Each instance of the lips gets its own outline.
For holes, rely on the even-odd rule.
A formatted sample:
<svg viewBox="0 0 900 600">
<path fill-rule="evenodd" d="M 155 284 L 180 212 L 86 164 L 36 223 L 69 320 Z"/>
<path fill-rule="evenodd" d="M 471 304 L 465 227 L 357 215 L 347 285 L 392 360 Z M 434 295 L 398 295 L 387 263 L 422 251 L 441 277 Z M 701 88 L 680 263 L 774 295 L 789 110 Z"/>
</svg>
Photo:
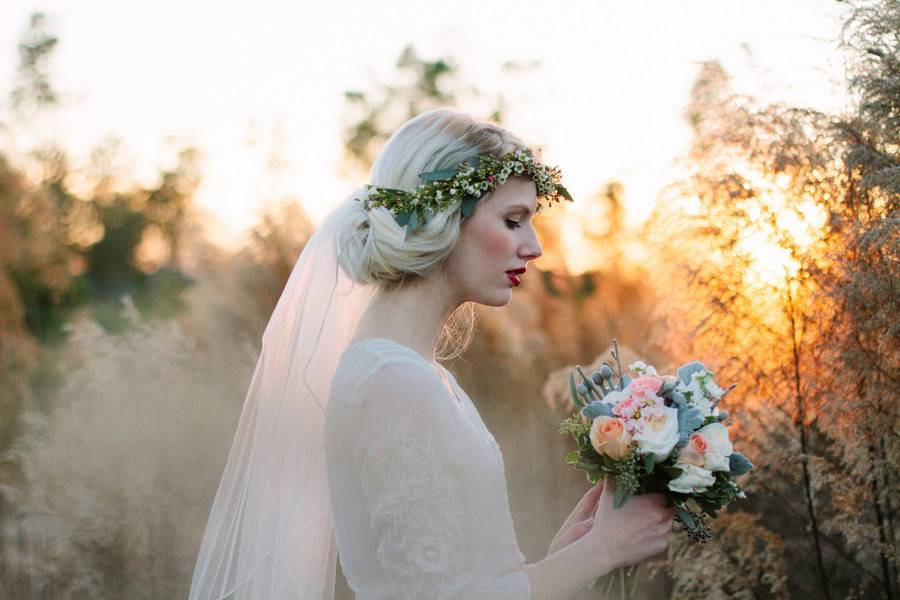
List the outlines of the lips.
<svg viewBox="0 0 900 600">
<path fill-rule="evenodd" d="M 514 286 L 518 286 L 521 282 L 521 281 L 517 275 L 522 274 L 526 272 L 526 268 L 522 268 L 506 271 L 506 273 L 508 278 Z"/>
</svg>

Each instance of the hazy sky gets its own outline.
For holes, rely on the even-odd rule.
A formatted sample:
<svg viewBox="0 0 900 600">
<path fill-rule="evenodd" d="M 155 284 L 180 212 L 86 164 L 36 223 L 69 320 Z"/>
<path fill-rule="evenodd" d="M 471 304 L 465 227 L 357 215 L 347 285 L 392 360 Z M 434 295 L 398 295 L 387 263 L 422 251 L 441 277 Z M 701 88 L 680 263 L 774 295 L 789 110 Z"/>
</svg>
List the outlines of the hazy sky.
<svg viewBox="0 0 900 600">
<path fill-rule="evenodd" d="M 624 182 L 630 223 L 646 217 L 661 186 L 676 176 L 671 162 L 686 148 L 690 136 L 681 114 L 700 60 L 718 59 L 733 76 L 736 89 L 765 99 L 835 111 L 843 109 L 843 65 L 837 42 L 843 6 L 834 0 L 741 1 L 497 2 L 458 0 L 451 2 L 245 2 L 53 0 L 5 0 L 0 21 L 0 72 L 4 107 L 16 64 L 16 43 L 32 11 L 46 12 L 61 40 L 53 71 L 59 88 L 68 95 L 67 105 L 53 118 L 52 129 L 79 159 L 108 134 L 122 138 L 138 177 L 149 183 L 160 167 L 173 164 L 172 137 L 198 144 L 207 158 L 198 202 L 219 219 L 217 240 L 237 240 L 239 232 L 256 221 L 255 211 L 267 200 L 286 195 L 299 197 L 317 223 L 337 199 L 364 181 L 342 181 L 337 174 L 342 132 L 348 120 L 343 90 L 370 89 L 375 81 L 395 81 L 394 63 L 405 44 L 413 44 L 422 58 L 453 57 L 460 68 L 458 81 L 478 86 L 490 98 L 502 93 L 508 101 L 507 127 L 542 149 L 545 162 L 559 165 L 576 200 L 592 193 L 610 177 Z M 500 72 L 502 63 L 539 61 L 539 68 L 514 74 Z M 276 148 L 286 163 L 278 176 L 266 168 L 268 157 Z"/>
</svg>

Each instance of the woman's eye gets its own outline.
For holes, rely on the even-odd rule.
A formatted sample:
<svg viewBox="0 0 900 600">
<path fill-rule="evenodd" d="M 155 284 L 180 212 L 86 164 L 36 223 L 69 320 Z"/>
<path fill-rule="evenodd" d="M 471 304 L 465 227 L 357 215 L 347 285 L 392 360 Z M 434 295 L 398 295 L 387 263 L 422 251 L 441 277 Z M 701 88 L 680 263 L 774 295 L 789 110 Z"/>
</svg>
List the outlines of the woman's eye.
<svg viewBox="0 0 900 600">
<path fill-rule="evenodd" d="M 515 229 L 521 226 L 519 222 L 509 219 L 505 219 L 506 226 L 510 229 Z"/>
</svg>

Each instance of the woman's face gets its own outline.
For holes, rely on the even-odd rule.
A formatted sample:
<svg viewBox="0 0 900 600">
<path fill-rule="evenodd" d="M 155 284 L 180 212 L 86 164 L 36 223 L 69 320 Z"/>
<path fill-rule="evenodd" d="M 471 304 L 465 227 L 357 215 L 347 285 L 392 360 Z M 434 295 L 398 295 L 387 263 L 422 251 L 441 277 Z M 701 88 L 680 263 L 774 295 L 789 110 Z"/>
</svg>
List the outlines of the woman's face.
<svg viewBox="0 0 900 600">
<path fill-rule="evenodd" d="M 470 301 L 491 306 L 503 306 L 510 301 L 513 288 L 517 286 L 516 280 L 529 276 L 520 274 L 510 277 L 507 272 L 523 270 L 527 262 L 541 256 L 542 252 L 532 221 L 537 202 L 536 187 L 530 177 L 512 176 L 498 189 L 478 202 L 472 215 L 462 221 L 459 241 L 448 260 L 447 273 L 462 295 L 463 301 Z"/>
</svg>

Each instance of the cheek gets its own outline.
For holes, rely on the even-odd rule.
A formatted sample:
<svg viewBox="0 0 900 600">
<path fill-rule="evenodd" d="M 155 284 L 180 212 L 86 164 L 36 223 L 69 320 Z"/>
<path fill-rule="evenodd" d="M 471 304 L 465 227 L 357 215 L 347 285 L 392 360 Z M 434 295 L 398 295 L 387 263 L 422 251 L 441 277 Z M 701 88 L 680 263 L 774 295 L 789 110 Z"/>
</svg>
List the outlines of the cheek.
<svg viewBox="0 0 900 600">
<path fill-rule="evenodd" d="M 513 243 L 511 237 L 498 228 L 485 228 L 482 239 L 484 253 L 488 256 L 502 256 L 508 254 L 513 248 Z"/>
</svg>

